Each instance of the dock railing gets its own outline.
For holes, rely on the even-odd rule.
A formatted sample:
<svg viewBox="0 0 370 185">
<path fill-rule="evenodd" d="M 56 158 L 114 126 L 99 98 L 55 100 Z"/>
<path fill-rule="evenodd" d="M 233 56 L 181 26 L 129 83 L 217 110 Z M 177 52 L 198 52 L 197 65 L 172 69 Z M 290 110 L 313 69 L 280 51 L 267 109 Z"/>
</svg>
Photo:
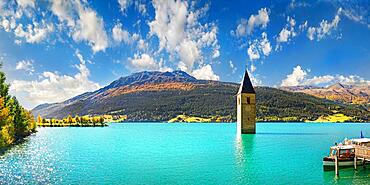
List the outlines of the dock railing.
<svg viewBox="0 0 370 185">
<path fill-rule="evenodd" d="M 358 158 L 368 159 L 369 161 L 370 157 L 370 147 L 366 146 L 356 146 L 355 149 L 355 156 Z"/>
</svg>

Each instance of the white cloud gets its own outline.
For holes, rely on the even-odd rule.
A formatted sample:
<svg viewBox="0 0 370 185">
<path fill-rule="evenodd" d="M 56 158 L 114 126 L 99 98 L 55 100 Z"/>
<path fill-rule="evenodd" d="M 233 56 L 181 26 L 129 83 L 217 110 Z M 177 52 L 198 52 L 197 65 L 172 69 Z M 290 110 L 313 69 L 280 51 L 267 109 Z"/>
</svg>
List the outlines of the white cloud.
<svg viewBox="0 0 370 185">
<path fill-rule="evenodd" d="M 2 28 L 3 26 L 4 31 L 9 32 L 11 31 L 10 27 L 10 23 L 7 19 L 3 19 L 1 23 Z"/>
<path fill-rule="evenodd" d="M 332 21 L 330 22 L 326 20 L 323 20 L 321 21 L 319 26 L 317 27 L 309 27 L 307 32 L 307 36 L 310 40 L 314 40 L 316 38 L 317 41 L 319 41 L 332 33 L 332 30 L 335 30 L 337 27 L 340 20 L 340 18 L 339 16 L 342 10 L 341 8 L 340 8 Z"/>
<path fill-rule="evenodd" d="M 287 42 L 291 34 L 292 33 L 285 28 L 283 28 L 279 34 L 279 36 L 277 41 L 280 42 Z"/>
<path fill-rule="evenodd" d="M 160 71 L 171 71 L 173 70 L 169 68 L 164 66 L 163 61 L 164 60 L 161 60 L 158 62 L 153 58 L 149 55 L 144 53 L 145 54 L 138 55 L 140 54 L 136 54 L 135 53 L 134 58 L 129 58 L 129 65 L 128 67 L 134 71 L 141 71 L 146 70 L 155 71 L 159 70 Z"/>
<path fill-rule="evenodd" d="M 253 73 L 249 73 L 249 75 L 251 82 L 254 86 L 261 86 L 262 85 L 262 81 L 256 77 L 259 75 L 254 75 Z"/>
<path fill-rule="evenodd" d="M 283 79 L 281 85 L 282 86 L 296 86 L 301 84 L 307 75 L 307 71 L 303 70 L 299 65 L 294 68 L 292 73 L 288 75 L 287 75 L 286 79 Z"/>
<path fill-rule="evenodd" d="M 294 9 L 300 7 L 308 7 L 311 5 L 305 2 L 297 2 L 294 0 L 292 0 L 290 4 L 289 3 L 289 8 L 292 9 Z"/>
<path fill-rule="evenodd" d="M 16 0 L 18 5 L 19 6 L 23 8 L 25 8 L 29 6 L 33 8 L 35 8 L 35 0 Z"/>
<path fill-rule="evenodd" d="M 294 68 L 292 73 L 288 75 L 287 74 L 287 78 L 282 80 L 281 86 L 289 86 L 310 85 L 328 85 L 336 83 L 349 84 L 347 85 L 361 84 L 370 85 L 370 81 L 360 77 L 356 75 L 352 75 L 346 76 L 338 74 L 334 75 L 315 76 L 311 78 L 308 78 L 308 74 L 309 72 L 310 71 L 302 69 L 299 65 Z"/>
<path fill-rule="evenodd" d="M 66 21 L 67 21 L 67 25 L 73 27 L 75 26 L 75 22 L 72 16 L 73 6 L 75 6 L 71 3 L 74 1 L 57 0 L 53 0 L 52 2 L 51 0 L 51 10 L 58 18 L 61 22 Z"/>
<path fill-rule="evenodd" d="M 214 59 L 219 57 L 220 56 L 220 52 L 219 49 L 215 49 L 213 52 L 212 58 Z"/>
<path fill-rule="evenodd" d="M 253 43 L 252 45 L 251 43 L 247 51 L 249 58 L 251 61 L 259 59 L 260 57 L 259 53 L 258 48 L 256 45 L 256 44 Z"/>
<path fill-rule="evenodd" d="M 115 25 L 112 30 L 113 38 L 114 40 L 118 42 L 122 42 L 122 41 L 126 43 L 127 44 L 131 43 L 130 35 L 128 31 L 127 31 L 122 28 L 122 24 L 120 23 L 119 23 Z"/>
<path fill-rule="evenodd" d="M 239 36 L 237 37 L 248 35 L 252 33 L 254 29 L 254 28 L 258 27 L 265 28 L 267 25 L 269 21 L 269 13 L 267 9 L 268 8 L 261 8 L 258 12 L 257 16 L 252 14 L 249 18 L 248 21 L 244 19 L 241 19 L 240 23 L 239 23 L 235 32 L 236 36 Z"/>
<path fill-rule="evenodd" d="M 73 39 L 77 41 L 88 41 L 92 48 L 93 52 L 104 51 L 108 46 L 108 40 L 107 35 L 104 28 L 104 23 L 102 18 L 98 17 L 97 13 L 92 9 L 85 7 L 79 3 L 77 3 L 79 18 L 80 19 L 76 21 L 76 24 L 75 29 L 73 35 Z"/>
<path fill-rule="evenodd" d="M 212 52 L 207 52 L 209 58 L 216 58 L 220 56 L 219 46 L 217 38 L 217 33 L 218 29 L 215 23 L 210 23 L 200 24 L 199 19 L 206 13 L 209 8 L 207 4 L 202 8 L 195 10 L 195 2 L 190 3 L 190 5 L 185 1 L 163 0 L 154 0 L 153 4 L 155 11 L 155 19 L 148 23 L 150 28 L 149 35 L 152 36 L 157 36 L 159 43 L 159 48 L 157 52 L 158 53 L 165 51 L 170 54 L 170 61 L 173 61 L 177 63 L 178 68 L 187 72 L 190 74 L 195 66 L 204 65 L 205 57 L 202 51 L 204 48 L 208 48 L 212 49 Z"/>
<path fill-rule="evenodd" d="M 34 71 L 33 62 L 32 60 L 22 60 L 18 62 L 17 62 L 16 66 L 16 70 L 23 70 L 29 72 L 31 75 Z"/>
<path fill-rule="evenodd" d="M 173 51 L 176 47 L 178 45 L 183 41 L 186 35 L 184 30 L 188 12 L 187 11 L 187 3 L 185 2 L 170 0 L 154 0 L 153 5 L 155 9 L 155 19 L 149 23 L 150 31 L 150 35 L 156 35 L 159 39 L 160 45 L 159 43 L 160 50 L 165 48 L 170 51 Z"/>
<path fill-rule="evenodd" d="M 141 15 L 146 15 L 147 11 L 146 4 L 142 3 L 138 1 L 135 1 L 135 7 L 139 12 Z"/>
<path fill-rule="evenodd" d="M 232 73 L 234 74 L 235 73 L 237 69 L 234 65 L 232 61 L 230 59 L 229 63 L 231 70 L 232 68 Z"/>
<path fill-rule="evenodd" d="M 46 24 L 44 20 L 40 24 L 36 22 L 33 22 L 33 24 L 28 24 L 28 25 L 24 27 L 22 24 L 18 24 L 14 31 L 15 36 L 21 38 L 25 38 L 26 42 L 31 43 L 39 43 L 45 39 L 50 32 L 53 32 L 54 28 L 52 24 Z"/>
<path fill-rule="evenodd" d="M 307 36 L 310 40 L 314 40 L 315 38 L 315 34 L 316 28 L 312 27 L 309 27 L 307 31 Z"/>
<path fill-rule="evenodd" d="M 205 45 L 208 46 L 209 46 L 217 44 L 217 27 L 215 26 L 213 26 L 209 32 L 205 32 L 202 36 L 199 42 L 200 42 Z"/>
<path fill-rule="evenodd" d="M 261 36 L 261 39 L 256 39 L 252 42 L 249 43 L 249 48 L 247 49 L 247 53 L 249 57 L 250 60 L 253 61 L 258 59 L 262 56 L 261 55 L 267 56 L 271 53 L 272 47 L 271 49 L 271 45 L 267 37 L 267 33 L 263 32 Z"/>
<path fill-rule="evenodd" d="M 251 63 L 250 68 L 250 72 L 253 73 L 255 72 L 257 68 L 256 67 L 253 63 Z"/>
<path fill-rule="evenodd" d="M 129 6 L 131 5 L 132 1 L 130 0 L 118 0 L 119 6 L 120 6 L 120 10 L 124 13 Z"/>
<path fill-rule="evenodd" d="M 272 49 L 269 41 L 267 38 L 267 35 L 264 31 L 262 34 L 262 38 L 260 42 L 260 47 L 262 51 L 262 53 L 266 56 L 268 56 L 270 53 Z"/>
<path fill-rule="evenodd" d="M 51 10 L 53 14 L 57 16 L 60 22 L 62 23 L 66 22 L 70 32 L 69 35 L 71 35 L 74 40 L 78 42 L 83 41 L 87 41 L 91 47 L 94 52 L 103 51 L 108 47 L 108 38 L 104 26 L 104 22 L 102 18 L 97 15 L 96 11 L 88 7 L 88 2 L 79 0 L 71 1 L 56 0 L 51 2 Z"/>
<path fill-rule="evenodd" d="M 297 34 L 294 28 L 296 24 L 296 22 L 294 18 L 288 16 L 287 18 L 287 22 L 288 22 L 286 26 L 281 30 L 277 38 L 278 46 L 278 47 L 280 46 L 279 43 L 288 42 L 289 42 L 291 38 L 296 36 Z"/>
<path fill-rule="evenodd" d="M 195 61 L 199 59 L 200 55 L 200 52 L 195 42 L 194 42 L 190 40 L 185 40 L 185 41 L 181 43 L 179 53 L 181 60 L 182 58 L 181 63 L 185 64 L 185 66 L 182 70 L 189 72 L 190 72 L 193 66 Z"/>
<path fill-rule="evenodd" d="M 370 81 L 356 75 L 351 75 L 347 76 L 336 74 L 338 75 L 332 75 L 316 76 L 312 77 L 314 78 L 305 79 L 302 85 L 328 85 L 336 83 L 340 83 L 348 85 L 370 85 Z"/>
<path fill-rule="evenodd" d="M 23 80 L 15 80 L 11 83 L 10 92 L 18 97 L 21 102 L 29 103 L 25 105 L 27 108 L 31 108 L 39 104 L 44 103 L 59 102 L 88 91 L 93 91 L 101 87 L 96 83 L 89 80 L 89 76 L 90 72 L 86 66 L 84 60 L 80 64 L 75 66 L 79 72 L 73 76 L 64 75 L 60 75 L 55 72 L 43 72 L 39 80 L 33 80 L 29 81 Z"/>
<path fill-rule="evenodd" d="M 333 3 L 332 4 L 342 10 L 339 12 L 340 16 L 344 16 L 350 20 L 363 25 L 370 29 L 370 13 L 369 2 L 367 1 L 333 1 Z"/>
<path fill-rule="evenodd" d="M 195 78 L 199 79 L 208 80 L 213 80 L 218 81 L 220 79 L 219 76 L 214 73 L 212 68 L 211 65 L 207 64 L 207 65 L 201 67 L 193 71 L 192 74 Z"/>
</svg>

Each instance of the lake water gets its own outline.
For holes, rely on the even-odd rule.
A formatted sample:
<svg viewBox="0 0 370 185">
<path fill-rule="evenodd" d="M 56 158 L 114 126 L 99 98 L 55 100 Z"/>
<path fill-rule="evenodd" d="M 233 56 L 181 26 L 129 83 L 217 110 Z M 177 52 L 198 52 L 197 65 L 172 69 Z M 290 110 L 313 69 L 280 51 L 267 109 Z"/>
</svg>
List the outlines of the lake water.
<svg viewBox="0 0 370 185">
<path fill-rule="evenodd" d="M 341 141 L 346 137 L 359 137 L 361 129 L 364 134 L 370 136 L 370 124 L 326 124 L 282 123 L 257 123 L 257 135 L 244 135 L 240 138 L 236 136 L 236 124 L 175 124 L 153 123 L 124 123 L 120 124 L 112 124 L 108 127 L 100 128 L 38 128 L 38 132 L 30 137 L 26 142 L 11 149 L 0 157 L 0 184 L 150 184 L 370 184 L 370 169 L 359 168 L 357 172 L 350 168 L 340 170 L 340 178 L 336 178 L 333 171 L 324 172 L 322 168 L 322 157 L 328 154 L 329 148 L 335 142 Z"/>
</svg>

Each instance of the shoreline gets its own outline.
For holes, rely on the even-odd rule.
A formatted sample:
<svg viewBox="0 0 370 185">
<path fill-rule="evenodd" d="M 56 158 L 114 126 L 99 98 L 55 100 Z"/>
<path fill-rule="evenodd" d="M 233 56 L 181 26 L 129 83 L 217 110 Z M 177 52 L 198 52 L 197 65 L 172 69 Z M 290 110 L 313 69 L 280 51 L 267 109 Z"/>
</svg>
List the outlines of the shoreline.
<svg viewBox="0 0 370 185">
<path fill-rule="evenodd" d="M 96 123 L 80 124 L 57 124 L 53 123 L 55 124 L 45 123 L 47 124 L 43 123 L 39 124 L 38 122 L 37 127 L 105 127 L 109 125 L 105 123 Z"/>
<path fill-rule="evenodd" d="M 22 144 L 26 142 L 30 136 L 37 133 L 37 129 L 35 132 L 32 132 L 30 133 L 26 136 L 13 142 L 13 143 L 7 146 L 5 146 L 2 148 L 0 148 L 0 156 L 4 155 L 7 151 L 18 145 Z"/>
</svg>

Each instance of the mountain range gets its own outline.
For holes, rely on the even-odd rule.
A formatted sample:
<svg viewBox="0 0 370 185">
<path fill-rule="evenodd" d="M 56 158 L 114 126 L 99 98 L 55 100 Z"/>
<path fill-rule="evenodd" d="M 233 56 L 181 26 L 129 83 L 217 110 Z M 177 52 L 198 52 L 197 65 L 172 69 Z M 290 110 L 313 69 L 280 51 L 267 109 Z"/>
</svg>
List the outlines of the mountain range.
<svg viewBox="0 0 370 185">
<path fill-rule="evenodd" d="M 347 85 L 339 83 L 337 83 L 326 87 L 304 86 L 302 86 L 282 87 L 281 89 L 293 92 L 301 92 L 321 98 L 323 98 L 336 101 L 341 101 L 346 103 L 359 104 L 370 104 L 370 86 L 366 84 L 358 85 Z"/>
<path fill-rule="evenodd" d="M 120 78 L 100 89 L 93 92 L 87 92 L 72 98 L 63 102 L 39 105 L 32 110 L 35 116 L 40 115 L 45 118 L 61 118 L 70 115 L 101 115 L 105 114 L 118 115 L 127 115 L 128 121 L 167 121 L 179 115 L 186 115 L 203 117 L 218 116 L 227 117 L 226 121 L 236 121 L 236 94 L 239 87 L 237 83 L 202 80 L 197 79 L 183 71 L 164 72 L 152 71 L 144 71 Z M 351 117 L 351 121 L 370 121 L 370 112 L 367 106 L 351 104 L 339 101 L 334 101 L 323 98 L 320 98 L 301 92 L 297 89 L 306 90 L 302 87 L 283 90 L 269 87 L 256 87 L 257 105 L 257 116 L 259 121 L 300 121 L 315 120 L 322 116 L 340 113 Z"/>
</svg>

